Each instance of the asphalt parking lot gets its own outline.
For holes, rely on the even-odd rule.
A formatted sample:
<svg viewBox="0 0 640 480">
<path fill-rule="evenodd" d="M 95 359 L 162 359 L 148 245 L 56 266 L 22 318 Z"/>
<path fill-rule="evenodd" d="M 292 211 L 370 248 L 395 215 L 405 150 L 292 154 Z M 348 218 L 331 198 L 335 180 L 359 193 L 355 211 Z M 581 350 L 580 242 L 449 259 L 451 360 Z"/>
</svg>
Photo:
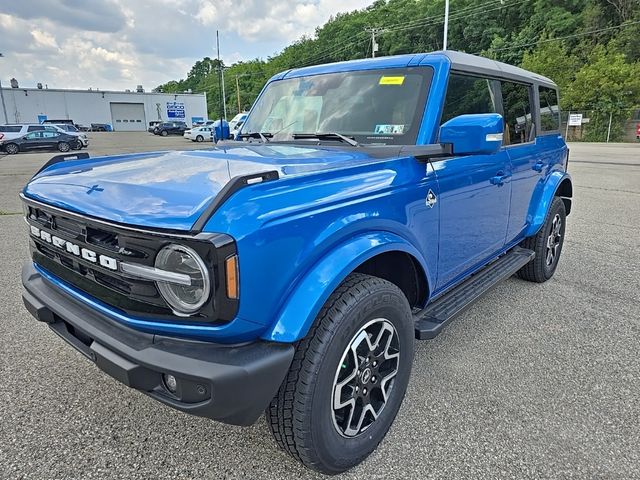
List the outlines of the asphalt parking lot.
<svg viewBox="0 0 640 480">
<path fill-rule="evenodd" d="M 574 205 L 568 224 L 562 259 L 553 280 L 539 286 L 513 278 L 501 284 L 460 317 L 436 340 L 417 343 L 412 381 L 400 414 L 385 441 L 365 463 L 346 474 L 342 478 L 490 478 L 578 478 L 628 479 L 640 477 L 640 144 L 572 144 L 569 169 L 574 179 Z M 52 154 L 20 154 L 0 158 L 0 292 L 0 477 L 13 479 L 88 478 L 262 478 L 317 478 L 275 447 L 263 419 L 250 428 L 231 427 L 173 411 L 109 378 L 27 313 L 21 303 L 20 267 L 27 256 L 26 230 L 16 192 Z M 143 134 L 91 133 L 91 155 L 160 149 L 203 147 L 177 137 L 161 138 Z"/>
</svg>

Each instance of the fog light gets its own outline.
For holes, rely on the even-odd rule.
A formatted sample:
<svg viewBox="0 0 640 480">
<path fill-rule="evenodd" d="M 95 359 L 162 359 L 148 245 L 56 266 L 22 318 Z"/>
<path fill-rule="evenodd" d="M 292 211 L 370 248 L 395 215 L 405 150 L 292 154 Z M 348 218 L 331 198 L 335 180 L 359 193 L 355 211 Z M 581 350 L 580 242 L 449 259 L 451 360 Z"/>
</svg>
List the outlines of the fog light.
<svg viewBox="0 0 640 480">
<path fill-rule="evenodd" d="M 175 376 L 168 374 L 164 374 L 163 377 L 164 382 L 167 389 L 172 393 L 176 393 L 177 389 L 177 380 Z"/>
</svg>

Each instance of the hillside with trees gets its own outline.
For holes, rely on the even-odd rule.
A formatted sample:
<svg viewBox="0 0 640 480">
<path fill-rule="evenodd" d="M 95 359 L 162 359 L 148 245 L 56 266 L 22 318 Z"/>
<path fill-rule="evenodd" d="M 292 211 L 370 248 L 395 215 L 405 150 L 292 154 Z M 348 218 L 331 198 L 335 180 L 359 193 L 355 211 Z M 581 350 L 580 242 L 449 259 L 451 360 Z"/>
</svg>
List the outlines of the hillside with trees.
<svg viewBox="0 0 640 480">
<path fill-rule="evenodd" d="M 593 112 L 592 124 L 588 130 L 586 140 L 601 140 L 610 114 L 613 118 L 612 139 L 621 138 L 624 123 L 640 105 L 640 0 L 451 0 L 448 48 L 481 55 L 516 65 L 552 78 L 561 88 L 561 109 Z M 378 56 L 434 51 L 442 48 L 444 0 L 377 0 L 367 8 L 337 15 L 318 28 L 313 36 L 302 38 L 272 57 L 236 63 L 230 66 L 224 66 L 225 94 L 229 115 L 236 114 L 238 107 L 236 84 L 239 85 L 241 109 L 250 106 L 266 81 L 275 73 L 292 68 L 372 56 L 372 44 L 369 29 L 377 28 Z M 219 116 L 220 94 L 217 60 L 206 57 L 195 64 L 185 79 L 158 86 L 164 92 L 180 92 L 190 89 L 195 92 L 207 92 L 210 117 Z"/>
</svg>

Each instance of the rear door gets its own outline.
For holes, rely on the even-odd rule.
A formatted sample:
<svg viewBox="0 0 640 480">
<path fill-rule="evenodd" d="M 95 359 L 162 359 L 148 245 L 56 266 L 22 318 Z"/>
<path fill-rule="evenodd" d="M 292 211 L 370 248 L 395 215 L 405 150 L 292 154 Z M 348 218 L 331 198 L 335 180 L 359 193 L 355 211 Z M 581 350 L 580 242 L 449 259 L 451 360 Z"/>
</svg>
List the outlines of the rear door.
<svg viewBox="0 0 640 480">
<path fill-rule="evenodd" d="M 504 125 L 503 145 L 508 154 L 512 169 L 511 190 L 511 208 L 506 237 L 506 242 L 511 243 L 519 238 L 527 225 L 529 209 L 534 189 L 543 176 L 544 166 L 547 162 L 536 140 L 535 124 L 532 116 L 534 96 L 533 86 L 525 84 L 502 80 L 501 85 Z"/>
<path fill-rule="evenodd" d="M 443 290 L 456 283 L 469 272 L 484 263 L 503 248 L 508 223 L 511 186 L 510 179 L 510 163 L 506 150 L 502 149 L 495 154 L 458 157 L 432 162 L 438 179 L 440 216 L 440 233 L 437 290 Z M 499 112 L 501 108 L 499 98 L 499 83 L 495 80 L 451 72 L 441 123 L 460 115 L 466 114 Z"/>
</svg>

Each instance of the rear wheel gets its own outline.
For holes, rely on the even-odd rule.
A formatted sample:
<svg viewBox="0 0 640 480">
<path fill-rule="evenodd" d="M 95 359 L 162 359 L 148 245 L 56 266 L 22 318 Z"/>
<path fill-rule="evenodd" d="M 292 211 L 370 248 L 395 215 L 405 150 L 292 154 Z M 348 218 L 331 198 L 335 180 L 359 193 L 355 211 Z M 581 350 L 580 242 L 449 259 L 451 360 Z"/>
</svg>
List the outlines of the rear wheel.
<svg viewBox="0 0 640 480">
<path fill-rule="evenodd" d="M 554 197 L 553 201 L 549 209 L 544 225 L 537 234 L 524 240 L 521 245 L 525 248 L 535 251 L 535 257 L 518 272 L 518 276 L 525 280 L 540 283 L 544 282 L 552 277 L 557 267 L 562 249 L 564 239 L 566 220 L 566 212 L 564 203 L 560 197 Z"/>
<path fill-rule="evenodd" d="M 10 143 L 5 146 L 5 150 L 7 153 L 8 154 L 16 154 L 19 152 L 19 148 L 17 144 L 13 143 Z"/>
<path fill-rule="evenodd" d="M 204 141 L 204 137 L 202 135 L 198 135 L 196 138 L 197 143 L 198 142 L 202 142 Z"/>
<path fill-rule="evenodd" d="M 66 142 L 59 142 L 57 147 L 60 152 L 68 152 L 70 149 L 70 144 Z"/>
<path fill-rule="evenodd" d="M 383 279 L 361 274 L 351 274 L 325 303 L 309 333 L 298 345 L 291 368 L 278 393 L 266 411 L 267 422 L 277 443 L 286 451 L 308 467 L 327 474 L 335 474 L 345 471 L 363 461 L 377 446 L 384 437 L 393 421 L 403 400 L 409 379 L 413 356 L 414 331 L 410 308 L 405 295 L 393 284 Z"/>
</svg>

